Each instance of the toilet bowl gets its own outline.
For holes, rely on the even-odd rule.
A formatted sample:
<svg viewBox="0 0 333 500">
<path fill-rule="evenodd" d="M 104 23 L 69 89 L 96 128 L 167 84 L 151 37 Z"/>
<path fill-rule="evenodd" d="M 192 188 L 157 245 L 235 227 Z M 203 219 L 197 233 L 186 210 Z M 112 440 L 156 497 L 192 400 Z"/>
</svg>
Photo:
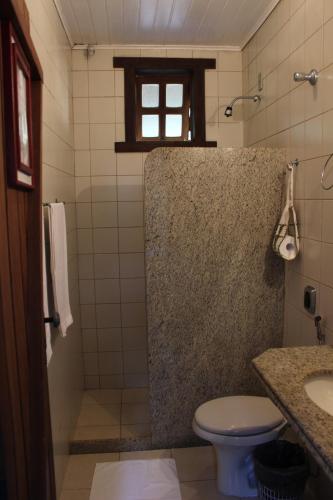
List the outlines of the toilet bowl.
<svg viewBox="0 0 333 500">
<path fill-rule="evenodd" d="M 281 413 L 268 398 L 248 396 L 231 396 L 212 400 L 205 403 L 196 410 L 193 422 L 193 430 L 197 435 L 213 444 L 217 455 L 217 484 L 219 492 L 227 496 L 246 497 L 257 497 L 257 491 L 252 453 L 256 446 L 277 439 L 281 430 L 286 426 L 286 421 Z"/>
</svg>

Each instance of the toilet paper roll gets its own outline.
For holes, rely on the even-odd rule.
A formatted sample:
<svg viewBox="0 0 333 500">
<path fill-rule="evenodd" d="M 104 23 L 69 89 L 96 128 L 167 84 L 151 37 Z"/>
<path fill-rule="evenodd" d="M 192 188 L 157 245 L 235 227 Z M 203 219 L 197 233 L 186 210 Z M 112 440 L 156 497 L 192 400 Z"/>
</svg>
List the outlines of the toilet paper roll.
<svg viewBox="0 0 333 500">
<path fill-rule="evenodd" d="M 297 257 L 298 253 L 298 251 L 295 240 L 295 237 L 288 235 L 283 239 L 283 240 L 280 246 L 279 247 L 279 255 L 286 260 L 293 260 Z"/>
</svg>

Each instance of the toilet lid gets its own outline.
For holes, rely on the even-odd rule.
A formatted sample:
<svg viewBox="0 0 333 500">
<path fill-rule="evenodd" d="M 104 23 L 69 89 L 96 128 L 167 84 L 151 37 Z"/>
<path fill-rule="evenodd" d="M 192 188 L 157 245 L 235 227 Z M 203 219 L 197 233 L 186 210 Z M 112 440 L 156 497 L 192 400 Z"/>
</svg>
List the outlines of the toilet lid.
<svg viewBox="0 0 333 500">
<path fill-rule="evenodd" d="M 205 403 L 198 408 L 195 413 L 195 421 L 202 429 L 216 434 L 242 436 L 259 434 L 270 430 L 280 425 L 284 419 L 283 415 L 269 399 L 264 397 L 242 396 L 234 396 L 215 399 Z"/>
</svg>

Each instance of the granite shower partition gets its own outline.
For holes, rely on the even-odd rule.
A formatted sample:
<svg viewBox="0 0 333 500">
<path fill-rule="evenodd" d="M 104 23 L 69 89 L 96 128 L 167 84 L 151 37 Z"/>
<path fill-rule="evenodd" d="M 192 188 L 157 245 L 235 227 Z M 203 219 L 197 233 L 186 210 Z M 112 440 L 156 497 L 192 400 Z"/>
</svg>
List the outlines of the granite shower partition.
<svg viewBox="0 0 333 500">
<path fill-rule="evenodd" d="M 282 151 L 269 149 L 210 149 L 160 148 L 148 155 L 145 166 L 145 230 L 150 394 L 153 447 L 185 446 L 197 442 L 191 428 L 194 411 L 202 402 L 216 397 L 239 394 L 259 394 L 261 390 L 258 380 L 251 368 L 251 360 L 268 348 L 282 344 L 284 265 L 271 249 L 272 235 L 280 214 L 286 154 Z"/>
</svg>

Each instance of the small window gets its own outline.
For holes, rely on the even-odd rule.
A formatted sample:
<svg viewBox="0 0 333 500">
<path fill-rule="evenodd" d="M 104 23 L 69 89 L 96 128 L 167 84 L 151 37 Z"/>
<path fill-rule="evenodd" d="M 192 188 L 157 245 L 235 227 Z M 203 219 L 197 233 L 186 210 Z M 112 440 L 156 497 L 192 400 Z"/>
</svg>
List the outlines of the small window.
<svg viewBox="0 0 333 500">
<path fill-rule="evenodd" d="M 163 58 L 136 58 L 114 57 L 114 68 L 124 68 L 125 96 L 125 142 L 116 143 L 115 152 L 149 151 L 159 146 L 181 146 L 216 147 L 216 141 L 207 142 L 205 132 L 205 82 L 204 73 L 206 69 L 214 69 L 216 64 L 214 59 L 185 59 Z"/>
<path fill-rule="evenodd" d="M 190 81 L 188 76 L 180 74 L 179 76 L 136 76 L 136 95 L 138 96 L 136 110 L 137 125 L 136 132 L 136 139 L 139 141 L 150 141 L 154 139 L 161 141 L 168 141 L 173 140 L 184 141 L 188 141 L 190 126 L 189 108 L 190 106 Z"/>
</svg>

